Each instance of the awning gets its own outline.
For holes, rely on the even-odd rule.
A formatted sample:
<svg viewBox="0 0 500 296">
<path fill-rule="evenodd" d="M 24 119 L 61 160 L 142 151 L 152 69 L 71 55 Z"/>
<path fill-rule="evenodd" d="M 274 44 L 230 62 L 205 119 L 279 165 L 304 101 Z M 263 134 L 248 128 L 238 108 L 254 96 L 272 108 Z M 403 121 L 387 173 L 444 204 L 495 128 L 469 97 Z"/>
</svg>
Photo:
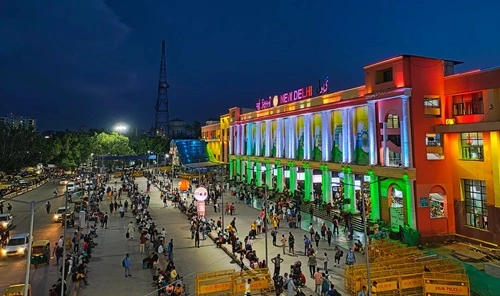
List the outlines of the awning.
<svg viewBox="0 0 500 296">
<path fill-rule="evenodd" d="M 195 163 L 183 164 L 183 166 L 189 169 L 196 168 L 212 167 L 217 166 L 224 165 L 223 163 L 205 162 L 197 162 L 199 163 Z"/>
</svg>

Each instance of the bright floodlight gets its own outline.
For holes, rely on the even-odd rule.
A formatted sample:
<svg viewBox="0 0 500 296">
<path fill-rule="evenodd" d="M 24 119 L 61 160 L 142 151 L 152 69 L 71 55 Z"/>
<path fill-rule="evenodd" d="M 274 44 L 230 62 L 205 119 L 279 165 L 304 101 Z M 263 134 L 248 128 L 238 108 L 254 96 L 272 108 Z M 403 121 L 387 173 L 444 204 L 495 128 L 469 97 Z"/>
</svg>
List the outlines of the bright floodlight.
<svg viewBox="0 0 500 296">
<path fill-rule="evenodd" d="M 128 126 L 124 124 L 117 124 L 114 128 L 115 131 L 120 132 L 126 132 L 128 130 Z"/>
</svg>

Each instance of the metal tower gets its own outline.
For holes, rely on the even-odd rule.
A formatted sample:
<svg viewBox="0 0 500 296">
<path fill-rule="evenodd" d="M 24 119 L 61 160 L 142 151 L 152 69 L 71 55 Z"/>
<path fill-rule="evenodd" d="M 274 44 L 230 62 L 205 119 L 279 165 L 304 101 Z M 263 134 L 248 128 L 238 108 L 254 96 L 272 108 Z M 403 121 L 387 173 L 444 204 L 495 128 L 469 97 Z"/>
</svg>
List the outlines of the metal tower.
<svg viewBox="0 0 500 296">
<path fill-rule="evenodd" d="M 167 89 L 168 91 L 169 86 L 167 82 L 166 71 L 165 46 L 165 42 L 163 39 L 162 44 L 162 51 L 161 56 L 159 77 L 158 92 L 157 98 L 155 106 L 155 123 L 154 130 L 155 136 L 168 137 L 169 135 L 169 103 Z"/>
</svg>

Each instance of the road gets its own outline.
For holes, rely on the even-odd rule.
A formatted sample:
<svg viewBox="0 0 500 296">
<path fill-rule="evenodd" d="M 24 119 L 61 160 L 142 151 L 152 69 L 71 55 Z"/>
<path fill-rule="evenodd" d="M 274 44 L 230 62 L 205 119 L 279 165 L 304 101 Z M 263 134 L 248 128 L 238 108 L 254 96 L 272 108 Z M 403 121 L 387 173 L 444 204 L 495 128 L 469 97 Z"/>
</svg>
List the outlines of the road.
<svg viewBox="0 0 500 296">
<path fill-rule="evenodd" d="M 28 192 L 16 197 L 12 200 L 4 202 L 5 206 L 10 202 L 13 208 L 12 213 L 14 217 L 13 224 L 10 234 L 29 232 L 30 220 L 30 209 L 29 205 L 16 202 L 21 201 L 28 202 L 33 201 L 37 202 L 51 197 L 56 187 L 61 193 L 65 187 L 49 182 L 44 185 L 32 191 Z M 63 205 L 64 200 L 63 196 L 51 201 L 52 206 L 51 210 L 52 214 L 46 214 L 45 203 L 36 204 L 36 209 L 35 214 L 33 240 L 47 239 L 51 241 L 51 249 L 63 231 L 61 224 L 52 222 L 53 213 L 59 206 Z M 26 259 L 21 257 L 11 257 L 0 260 L 0 294 L 11 284 L 24 283 L 26 267 Z M 30 274 L 30 281 L 34 291 L 37 291 L 37 295 L 48 295 L 48 291 L 52 284 L 56 282 L 57 278 L 57 267 L 53 258 L 50 265 L 41 265 L 36 270 L 32 267 Z"/>
</svg>

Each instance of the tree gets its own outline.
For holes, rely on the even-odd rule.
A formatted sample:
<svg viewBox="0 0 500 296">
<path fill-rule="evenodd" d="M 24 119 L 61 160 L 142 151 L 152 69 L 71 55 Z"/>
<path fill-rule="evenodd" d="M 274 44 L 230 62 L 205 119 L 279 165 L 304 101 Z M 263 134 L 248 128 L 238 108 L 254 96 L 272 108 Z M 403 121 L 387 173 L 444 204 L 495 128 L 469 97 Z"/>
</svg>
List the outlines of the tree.
<svg viewBox="0 0 500 296">
<path fill-rule="evenodd" d="M 129 144 L 129 140 L 126 136 L 119 134 L 115 132 L 109 134 L 104 132 L 95 135 L 95 153 L 98 155 L 131 155 L 135 152 L 130 148 Z"/>
<path fill-rule="evenodd" d="M 201 138 L 201 123 L 198 121 L 194 121 L 191 127 L 194 135 L 194 138 L 197 139 Z"/>
<path fill-rule="evenodd" d="M 148 151 L 152 151 L 159 154 L 166 154 L 169 150 L 170 140 L 160 137 L 151 137 L 147 135 L 142 135 L 130 138 L 130 146 L 137 155 L 145 155 Z"/>
<path fill-rule="evenodd" d="M 3 171 L 9 174 L 18 172 L 23 168 L 30 166 L 34 166 L 41 161 L 41 154 L 43 147 L 40 135 L 31 127 L 13 126 L 1 123 L 0 126 L 0 171 Z"/>
</svg>

